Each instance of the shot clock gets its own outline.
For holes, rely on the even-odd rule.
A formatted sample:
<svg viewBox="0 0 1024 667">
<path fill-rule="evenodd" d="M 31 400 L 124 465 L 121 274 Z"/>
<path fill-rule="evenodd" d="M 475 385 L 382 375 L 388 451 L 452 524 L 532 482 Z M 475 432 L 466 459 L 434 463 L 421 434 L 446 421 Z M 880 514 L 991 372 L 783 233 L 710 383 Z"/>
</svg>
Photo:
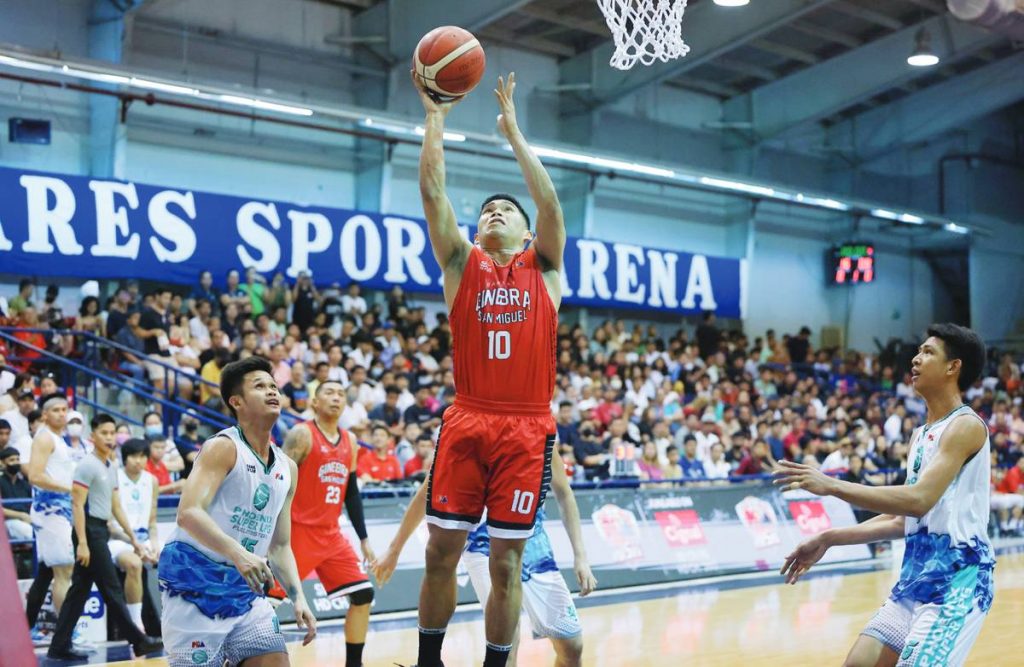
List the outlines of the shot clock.
<svg viewBox="0 0 1024 667">
<path fill-rule="evenodd" d="M 835 246 L 826 252 L 826 279 L 829 285 L 850 285 L 865 284 L 873 282 L 875 277 L 875 253 L 873 244 L 852 242 Z"/>
</svg>

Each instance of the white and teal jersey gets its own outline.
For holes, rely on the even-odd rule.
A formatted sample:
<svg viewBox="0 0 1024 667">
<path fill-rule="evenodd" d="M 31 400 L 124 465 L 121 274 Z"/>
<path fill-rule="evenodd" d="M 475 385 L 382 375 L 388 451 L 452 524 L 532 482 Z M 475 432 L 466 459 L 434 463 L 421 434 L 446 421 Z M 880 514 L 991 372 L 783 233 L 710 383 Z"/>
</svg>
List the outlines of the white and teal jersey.
<svg viewBox="0 0 1024 667">
<path fill-rule="evenodd" d="M 235 426 L 219 432 L 215 437 L 228 437 L 235 444 L 236 458 L 234 466 L 224 479 L 208 508 L 207 512 L 216 525 L 226 534 L 236 540 L 249 551 L 261 557 L 266 557 L 279 515 L 290 489 L 290 471 L 286 458 L 278 447 L 270 445 L 269 464 L 264 464 L 246 440 L 239 427 Z M 177 525 L 167 542 L 179 541 L 189 545 L 216 561 L 228 563 L 224 557 L 202 545 L 185 530 Z"/>
<path fill-rule="evenodd" d="M 527 541 L 524 548 L 522 560 L 522 581 L 527 581 L 535 574 L 545 572 L 559 572 L 554 556 L 552 546 L 543 526 L 545 518 L 544 508 L 540 507 L 537 511 L 533 534 Z M 465 551 L 489 557 L 490 551 L 490 541 L 485 518 L 470 533 L 467 540 Z"/>
<path fill-rule="evenodd" d="M 45 473 L 57 483 L 71 488 L 77 461 L 73 454 L 72 449 L 61 435 L 55 433 L 44 425 L 41 430 L 52 438 L 54 448 L 45 465 Z M 58 515 L 71 522 L 72 518 L 71 501 L 71 494 L 34 487 L 31 513 L 38 515 Z"/>
<path fill-rule="evenodd" d="M 972 598 L 981 611 L 987 611 L 992 603 L 994 556 L 987 534 L 989 517 L 990 473 L 990 443 L 987 437 L 984 445 L 963 467 L 930 511 L 920 518 L 909 517 L 905 519 L 906 550 L 900 577 L 892 592 L 893 600 L 908 599 L 923 603 L 943 604 L 949 595 Z M 944 431 L 955 418 L 965 415 L 980 419 L 968 406 L 962 405 L 944 417 L 915 431 L 909 456 L 907 485 L 914 485 L 936 457 Z"/>
<path fill-rule="evenodd" d="M 150 540 L 149 528 L 153 499 L 153 491 L 156 480 L 154 476 L 143 469 L 137 481 L 132 481 L 123 468 L 118 470 L 119 484 L 119 500 L 131 527 L 140 543 Z"/>
</svg>

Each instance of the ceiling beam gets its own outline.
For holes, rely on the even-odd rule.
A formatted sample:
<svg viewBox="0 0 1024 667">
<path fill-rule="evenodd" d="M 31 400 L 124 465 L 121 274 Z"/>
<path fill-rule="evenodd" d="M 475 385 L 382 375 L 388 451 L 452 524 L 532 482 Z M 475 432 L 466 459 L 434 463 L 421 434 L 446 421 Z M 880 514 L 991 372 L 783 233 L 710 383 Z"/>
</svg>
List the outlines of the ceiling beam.
<svg viewBox="0 0 1024 667">
<path fill-rule="evenodd" d="M 791 60 L 795 60 L 806 64 L 813 65 L 819 63 L 822 59 L 814 54 L 798 48 L 765 39 L 751 41 L 750 46 L 761 51 L 778 55 Z"/>
<path fill-rule="evenodd" d="M 409 59 L 421 37 L 440 24 L 440 16 L 447 25 L 458 25 L 472 32 L 477 32 L 503 17 L 524 7 L 531 0 L 473 0 L 469 2 L 462 0 L 386 0 L 355 16 L 353 21 L 352 34 L 361 37 L 384 35 L 386 39 L 386 51 L 373 50 L 392 63 Z"/>
<path fill-rule="evenodd" d="M 960 76 L 926 88 L 914 94 L 846 120 L 829 129 L 829 142 L 851 146 L 859 158 L 866 162 L 879 158 L 904 145 L 918 143 L 1011 105 L 1024 99 L 1024 86 L 1019 85 L 1024 72 L 1024 51 Z"/>
<path fill-rule="evenodd" d="M 775 81 L 781 76 L 769 68 L 726 57 L 722 57 L 714 60 L 706 65 L 709 67 L 722 69 L 734 72 L 750 77 L 761 79 L 765 81 Z M 686 77 L 677 77 L 677 81 Z"/>
<path fill-rule="evenodd" d="M 890 30 L 901 30 L 905 25 L 899 20 L 892 17 L 887 14 L 860 6 L 846 0 L 839 0 L 830 6 L 830 9 L 854 18 L 858 18 Z"/>
<path fill-rule="evenodd" d="M 600 36 L 610 40 L 612 35 L 606 24 L 598 21 L 581 18 L 534 4 L 528 4 L 520 9 L 518 13 L 564 27 L 582 31 L 593 35 Z"/>
<path fill-rule="evenodd" d="M 668 82 L 667 85 L 699 92 L 709 93 L 721 98 L 729 98 L 741 94 L 741 90 L 732 86 L 704 79 L 691 76 L 684 76 Z"/>
<path fill-rule="evenodd" d="M 947 12 L 947 8 L 944 2 L 940 0 L 907 0 L 915 5 L 932 12 L 936 14 L 942 14 Z"/>
<path fill-rule="evenodd" d="M 855 48 L 861 46 L 865 41 L 853 35 L 836 30 L 805 20 L 791 22 L 785 27 L 813 37 L 830 42 L 841 44 L 849 48 Z"/>
<path fill-rule="evenodd" d="M 501 44 L 515 46 L 536 51 L 558 57 L 570 57 L 576 54 L 575 48 L 565 43 L 535 36 L 525 36 L 494 27 L 488 27 L 476 31 L 477 35 L 482 39 Z"/>
<path fill-rule="evenodd" d="M 650 66 L 638 65 L 626 73 L 607 65 L 614 51 L 614 44 L 606 42 L 561 64 L 561 83 L 591 83 L 590 94 L 578 101 L 567 98 L 563 115 L 574 115 L 605 105 L 643 88 L 678 76 L 744 45 L 810 12 L 825 6 L 838 0 L 771 0 L 771 2 L 755 2 L 739 11 L 704 1 L 693 5 L 685 14 L 682 28 L 683 36 L 690 48 L 689 55 L 667 62 L 657 62 Z"/>
<path fill-rule="evenodd" d="M 761 86 L 740 97 L 726 103 L 726 117 L 732 120 L 749 120 L 753 122 L 756 135 L 763 139 L 772 137 L 792 127 L 826 118 L 892 88 L 932 73 L 928 68 L 917 68 L 907 65 L 906 59 L 913 49 L 915 35 L 920 28 L 925 27 L 938 38 L 933 41 L 933 47 L 946 64 L 951 64 L 1005 39 L 982 28 L 958 21 L 947 14 L 930 18 L 917 25 L 911 26 L 781 79 Z"/>
</svg>

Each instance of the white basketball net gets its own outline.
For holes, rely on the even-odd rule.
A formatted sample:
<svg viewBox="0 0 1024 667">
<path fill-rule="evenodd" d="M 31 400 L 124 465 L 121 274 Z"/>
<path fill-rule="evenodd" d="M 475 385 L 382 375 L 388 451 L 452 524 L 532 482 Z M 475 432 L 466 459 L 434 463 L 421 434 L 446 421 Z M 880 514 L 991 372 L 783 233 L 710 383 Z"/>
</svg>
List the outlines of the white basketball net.
<svg viewBox="0 0 1024 667">
<path fill-rule="evenodd" d="M 621 70 L 631 69 L 638 61 L 645 65 L 650 65 L 658 60 L 665 62 L 686 55 L 690 50 L 683 40 L 681 31 L 683 16 L 688 0 L 596 0 L 612 33 L 616 47 L 610 62 L 611 66 Z"/>
</svg>

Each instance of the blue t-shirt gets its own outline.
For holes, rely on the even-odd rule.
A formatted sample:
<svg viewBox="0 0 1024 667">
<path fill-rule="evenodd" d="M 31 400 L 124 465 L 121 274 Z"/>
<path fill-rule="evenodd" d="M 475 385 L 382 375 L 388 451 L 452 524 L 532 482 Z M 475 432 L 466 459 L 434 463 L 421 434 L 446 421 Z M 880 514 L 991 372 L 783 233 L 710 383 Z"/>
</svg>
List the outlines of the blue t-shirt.
<svg viewBox="0 0 1024 667">
<path fill-rule="evenodd" d="M 689 478 L 693 479 L 707 477 L 706 472 L 702 462 L 696 459 L 691 460 L 685 457 L 682 457 L 679 462 L 682 472 L 684 478 Z"/>
</svg>

